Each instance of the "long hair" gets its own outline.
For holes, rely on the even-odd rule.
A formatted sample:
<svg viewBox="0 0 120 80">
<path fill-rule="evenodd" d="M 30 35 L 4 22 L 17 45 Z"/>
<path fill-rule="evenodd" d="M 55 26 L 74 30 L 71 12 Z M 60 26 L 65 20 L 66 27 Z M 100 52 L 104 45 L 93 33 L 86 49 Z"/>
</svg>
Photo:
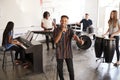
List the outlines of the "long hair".
<svg viewBox="0 0 120 80">
<path fill-rule="evenodd" d="M 109 27 L 112 23 L 114 28 L 115 27 L 116 27 L 118 19 L 117 18 L 117 12 L 118 11 L 114 10 L 110 13 L 110 19 L 108 21 Z"/>
<path fill-rule="evenodd" d="M 8 43 L 8 39 L 9 35 L 8 35 L 10 31 L 13 31 L 14 23 L 11 21 L 10 20 L 7 24 L 5 29 L 3 33 L 2 45 L 4 46 L 7 39 L 7 43 Z"/>
</svg>

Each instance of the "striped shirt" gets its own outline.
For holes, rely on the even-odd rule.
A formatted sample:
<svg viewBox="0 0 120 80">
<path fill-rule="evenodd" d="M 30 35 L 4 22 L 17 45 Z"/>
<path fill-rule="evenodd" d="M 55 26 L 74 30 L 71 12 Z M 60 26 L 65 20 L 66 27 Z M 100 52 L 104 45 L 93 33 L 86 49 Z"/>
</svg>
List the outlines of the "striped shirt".
<svg viewBox="0 0 120 80">
<path fill-rule="evenodd" d="M 59 41 L 56 45 L 56 58 L 59 59 L 73 58 L 72 51 L 71 43 L 73 35 L 74 35 L 74 33 L 72 29 L 68 28 L 68 30 L 67 31 L 62 33 L 61 39 Z M 58 35 L 61 30 L 61 27 L 59 27 L 55 29 L 53 33 L 54 37 L 54 38 Z"/>
</svg>

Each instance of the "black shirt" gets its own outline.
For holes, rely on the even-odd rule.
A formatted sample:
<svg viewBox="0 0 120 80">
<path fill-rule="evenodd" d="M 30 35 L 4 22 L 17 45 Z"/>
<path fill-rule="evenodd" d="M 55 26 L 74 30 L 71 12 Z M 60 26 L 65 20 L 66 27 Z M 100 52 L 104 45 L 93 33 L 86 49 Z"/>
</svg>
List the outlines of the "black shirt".
<svg viewBox="0 0 120 80">
<path fill-rule="evenodd" d="M 83 19 L 79 22 L 82 23 L 83 23 L 83 31 L 86 31 L 87 27 L 88 27 L 92 25 L 92 20 L 88 19 L 89 20 Z"/>
</svg>

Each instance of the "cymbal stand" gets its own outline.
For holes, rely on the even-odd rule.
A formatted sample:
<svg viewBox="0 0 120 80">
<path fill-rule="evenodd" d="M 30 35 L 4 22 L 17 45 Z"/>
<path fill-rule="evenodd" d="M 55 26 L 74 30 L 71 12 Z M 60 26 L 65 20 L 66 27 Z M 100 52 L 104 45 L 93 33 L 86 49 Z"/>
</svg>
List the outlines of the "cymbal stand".
<svg viewBox="0 0 120 80">
<path fill-rule="evenodd" d="M 108 63 L 106 62 L 105 61 L 105 57 L 101 57 L 98 59 L 96 59 L 96 63 L 99 59 L 100 61 L 96 69 L 97 71 L 101 63 Z M 109 64 L 109 67 L 111 63 L 115 64 L 112 62 L 111 62 L 107 64 Z"/>
<path fill-rule="evenodd" d="M 56 54 L 55 52 L 51 59 L 52 63 L 53 62 L 54 58 L 56 55 Z M 56 80 L 58 80 L 58 72 L 56 70 Z M 56 64 L 55 67 L 57 68 Z"/>
</svg>

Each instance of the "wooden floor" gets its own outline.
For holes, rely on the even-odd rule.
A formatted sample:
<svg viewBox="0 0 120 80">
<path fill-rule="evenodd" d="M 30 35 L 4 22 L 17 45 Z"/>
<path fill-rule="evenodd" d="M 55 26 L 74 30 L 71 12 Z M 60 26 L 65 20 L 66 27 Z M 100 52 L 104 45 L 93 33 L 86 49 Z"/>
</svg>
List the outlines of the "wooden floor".
<svg viewBox="0 0 120 80">
<path fill-rule="evenodd" d="M 102 62 L 99 66 L 99 64 L 101 60 L 96 61 L 96 59 L 94 49 L 94 40 L 92 45 L 90 49 L 84 50 L 78 49 L 75 42 L 73 41 L 72 45 L 73 49 L 73 53 L 74 57 L 73 58 L 74 64 L 75 80 L 120 80 L 120 67 L 114 67 L 112 62 L 111 64 L 105 63 Z M 14 66 L 14 70 L 12 64 L 13 63 L 9 62 L 8 61 L 7 65 L 6 69 L 3 70 L 1 64 L 2 66 L 2 58 L 3 54 L 1 51 L 0 56 L 0 80 L 59 80 L 58 75 L 57 77 L 56 66 L 56 60 L 54 56 L 55 56 L 55 50 L 51 49 L 48 51 L 46 50 L 46 46 L 44 42 L 43 44 L 43 68 L 44 72 L 39 74 L 37 73 L 33 73 L 31 70 L 25 69 L 20 65 Z M 64 61 L 64 70 L 63 68 L 65 80 L 69 80 L 69 74 L 67 70 L 66 64 Z M 116 56 L 114 54 L 114 57 L 113 62 L 117 61 L 116 60 Z M 8 55 L 8 60 L 10 61 L 10 55 Z"/>
</svg>

